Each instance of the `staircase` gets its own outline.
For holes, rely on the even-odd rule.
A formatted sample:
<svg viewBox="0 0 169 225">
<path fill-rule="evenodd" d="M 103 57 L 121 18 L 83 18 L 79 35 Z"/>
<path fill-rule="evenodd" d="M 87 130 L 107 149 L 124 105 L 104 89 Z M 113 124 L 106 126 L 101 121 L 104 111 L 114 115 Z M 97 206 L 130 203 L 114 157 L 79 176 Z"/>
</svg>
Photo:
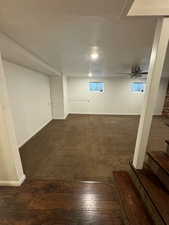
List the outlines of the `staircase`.
<svg viewBox="0 0 169 225">
<path fill-rule="evenodd" d="M 136 170 L 130 162 L 130 172 L 123 171 L 119 171 L 113 172 L 115 182 L 118 191 L 124 222 L 127 225 L 169 225 L 169 141 L 166 141 L 167 145 L 167 152 L 147 152 L 148 159 L 144 164 L 144 168 L 141 170 Z"/>
</svg>

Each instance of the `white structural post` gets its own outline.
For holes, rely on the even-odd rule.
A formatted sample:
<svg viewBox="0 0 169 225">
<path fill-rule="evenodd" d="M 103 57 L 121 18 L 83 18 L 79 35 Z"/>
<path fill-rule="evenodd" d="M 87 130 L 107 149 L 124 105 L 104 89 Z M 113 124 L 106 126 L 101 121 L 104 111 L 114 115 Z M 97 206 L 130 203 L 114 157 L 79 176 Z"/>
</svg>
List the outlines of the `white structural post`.
<svg viewBox="0 0 169 225">
<path fill-rule="evenodd" d="M 168 45 L 169 37 L 169 18 L 165 17 L 167 18 L 160 18 L 158 21 L 155 33 L 155 36 L 152 50 L 150 62 L 149 71 L 146 88 L 143 108 L 140 120 L 138 131 L 134 155 L 133 164 L 136 169 L 142 169 L 143 167 L 149 136 L 151 127 L 152 119 L 156 102 L 161 77 L 165 60 L 166 53 Z"/>
<path fill-rule="evenodd" d="M 67 117 L 68 113 L 67 93 L 67 81 L 66 77 L 62 75 L 63 76 L 51 76 L 50 79 L 50 85 L 51 99 L 52 115 L 53 119 L 64 119 Z"/>
<path fill-rule="evenodd" d="M 4 73 L 2 59 L 0 54 L 0 186 L 17 186 L 21 185 L 25 178 L 23 171 L 20 157 L 16 139 L 14 126 L 11 113 L 8 99 L 8 95 L 6 83 L 6 78 Z"/>
</svg>

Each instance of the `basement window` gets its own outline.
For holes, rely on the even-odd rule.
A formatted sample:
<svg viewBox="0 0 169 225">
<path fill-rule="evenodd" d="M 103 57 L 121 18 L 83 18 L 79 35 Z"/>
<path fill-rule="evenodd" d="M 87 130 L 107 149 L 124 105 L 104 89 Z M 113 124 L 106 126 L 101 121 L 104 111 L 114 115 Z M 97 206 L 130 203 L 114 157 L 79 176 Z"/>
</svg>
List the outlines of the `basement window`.
<svg viewBox="0 0 169 225">
<path fill-rule="evenodd" d="M 131 84 L 131 88 L 132 92 L 143 93 L 144 93 L 145 89 L 145 83 L 143 82 L 134 82 Z"/>
<path fill-rule="evenodd" d="M 104 92 L 104 82 L 89 82 L 89 90 L 92 92 Z"/>
</svg>

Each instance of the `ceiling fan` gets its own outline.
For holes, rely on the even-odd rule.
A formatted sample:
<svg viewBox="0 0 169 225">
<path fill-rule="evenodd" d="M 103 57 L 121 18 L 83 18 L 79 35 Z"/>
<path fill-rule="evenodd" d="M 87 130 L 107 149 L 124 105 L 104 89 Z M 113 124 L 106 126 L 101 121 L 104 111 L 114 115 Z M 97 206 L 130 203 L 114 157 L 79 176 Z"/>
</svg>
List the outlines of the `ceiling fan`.
<svg viewBox="0 0 169 225">
<path fill-rule="evenodd" d="M 139 65 L 133 65 L 131 71 L 131 75 L 130 73 L 132 79 L 133 78 L 139 78 L 144 76 L 142 75 L 147 75 L 148 73 L 148 71 L 143 71 Z"/>
<path fill-rule="evenodd" d="M 129 73 L 119 73 L 122 74 L 126 74 L 131 76 L 131 78 L 145 78 L 145 76 L 143 76 L 148 74 L 148 71 L 143 71 L 141 67 L 142 66 L 135 64 L 137 65 L 133 65 L 131 68 L 131 72 Z"/>
</svg>

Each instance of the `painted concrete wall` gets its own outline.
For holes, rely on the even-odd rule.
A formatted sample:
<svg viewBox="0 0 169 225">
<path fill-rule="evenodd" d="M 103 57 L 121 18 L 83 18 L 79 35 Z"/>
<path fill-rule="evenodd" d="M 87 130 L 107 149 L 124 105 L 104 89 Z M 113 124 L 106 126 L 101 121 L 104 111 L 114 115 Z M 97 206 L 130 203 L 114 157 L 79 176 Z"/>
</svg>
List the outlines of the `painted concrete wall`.
<svg viewBox="0 0 169 225">
<path fill-rule="evenodd" d="M 141 112 L 144 97 L 144 93 L 135 93 L 131 92 L 131 82 L 139 80 L 132 80 L 129 78 L 113 78 L 96 79 L 82 78 L 68 78 L 68 85 L 69 105 L 70 113 L 83 113 L 104 114 L 131 115 L 140 114 Z M 161 83 L 157 102 L 155 112 L 157 115 L 161 114 L 164 102 L 166 92 L 167 84 L 165 78 Z M 88 82 L 90 81 L 103 81 L 105 84 L 105 89 L 104 93 L 93 93 L 89 91 Z"/>
<path fill-rule="evenodd" d="M 52 119 L 51 110 L 50 89 L 49 80 L 48 76 L 35 72 L 14 64 L 9 63 L 4 61 L 4 65 L 5 75 L 7 79 L 7 85 L 9 96 L 10 106 L 11 106 L 14 122 L 16 132 L 17 142 L 19 147 L 22 145 L 35 134 L 43 127 Z"/>
</svg>

